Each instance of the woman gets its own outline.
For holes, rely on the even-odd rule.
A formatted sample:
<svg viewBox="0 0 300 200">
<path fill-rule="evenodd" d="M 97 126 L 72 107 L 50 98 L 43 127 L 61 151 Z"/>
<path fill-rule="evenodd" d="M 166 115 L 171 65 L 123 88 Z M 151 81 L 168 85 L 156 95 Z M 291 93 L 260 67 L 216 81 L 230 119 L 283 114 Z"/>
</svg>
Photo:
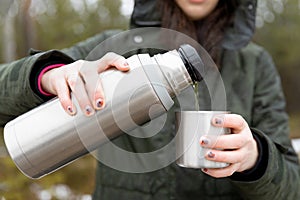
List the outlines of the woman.
<svg viewBox="0 0 300 200">
<path fill-rule="evenodd" d="M 226 1 L 210 0 L 185 0 L 141 1 L 137 0 L 131 21 L 131 27 L 159 26 L 179 31 L 189 35 L 198 41 L 210 54 L 219 67 L 226 88 L 227 102 L 227 107 L 233 114 L 225 115 L 225 118 L 215 118 L 212 123 L 216 126 L 224 126 L 232 129 L 233 134 L 220 137 L 214 149 L 207 154 L 206 158 L 210 160 L 231 163 L 228 167 L 217 169 L 202 169 L 203 173 L 199 170 L 181 168 L 173 164 L 153 172 L 138 174 L 120 172 L 104 165 L 99 162 L 94 199 L 114 199 L 118 198 L 129 199 L 284 199 L 299 199 L 300 169 L 297 156 L 292 147 L 288 135 L 288 120 L 285 111 L 285 104 L 278 74 L 269 55 L 260 47 L 250 42 L 254 27 L 256 1 L 230 0 Z M 6 90 L 7 98 L 14 99 L 21 92 L 26 91 L 27 98 L 13 103 L 6 100 L 2 89 L 0 110 L 2 123 L 39 104 L 47 99 L 46 93 L 59 96 L 64 109 L 71 114 L 75 114 L 69 95 L 68 87 L 73 88 L 73 77 L 78 77 L 78 72 L 84 61 L 73 62 L 72 58 L 76 60 L 85 58 L 95 45 L 115 33 L 107 32 L 61 52 L 55 51 L 40 53 L 12 64 L 11 69 L 4 66 L 0 69 L 4 70 L 19 69 L 28 76 L 11 76 L 8 85 L 13 85 L 26 78 L 23 88 L 11 91 Z M 121 147 L 133 152 L 147 152 L 166 144 L 173 136 L 173 118 L 170 116 L 161 132 L 152 138 L 144 140 L 136 139 L 126 135 L 117 138 L 114 142 Z M 97 90 L 98 95 L 88 95 L 92 92 L 87 92 L 81 103 L 81 108 L 89 115 L 93 114 L 93 109 L 100 109 L 105 101 L 100 85 Z M 107 61 L 107 57 L 97 61 L 93 73 L 98 73 L 111 65 L 115 65 L 122 70 L 129 70 L 123 57 L 117 55 L 117 61 Z M 211 147 L 208 138 L 202 138 L 199 145 Z M 46 67 L 53 68 L 67 63 L 71 64 L 40 73 Z M 13 105 L 18 107 L 7 110 L 7 106 Z M 61 77 L 59 82 L 54 81 L 57 77 Z M 26 68 L 21 65 L 27 65 L 32 66 Z M 216 149 L 227 149 L 222 151 Z"/>
</svg>

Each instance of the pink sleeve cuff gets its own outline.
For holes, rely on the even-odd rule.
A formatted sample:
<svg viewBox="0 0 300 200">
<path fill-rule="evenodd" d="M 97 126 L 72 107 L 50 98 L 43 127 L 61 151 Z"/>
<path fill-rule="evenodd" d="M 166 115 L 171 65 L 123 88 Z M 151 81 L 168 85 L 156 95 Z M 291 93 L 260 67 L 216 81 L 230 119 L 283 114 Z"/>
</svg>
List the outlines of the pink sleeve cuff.
<svg viewBox="0 0 300 200">
<path fill-rule="evenodd" d="M 44 74 L 46 72 L 54 68 L 56 68 L 66 65 L 64 64 L 53 64 L 55 65 L 50 65 L 43 69 L 38 76 L 38 89 L 40 93 L 46 96 L 53 96 L 55 95 L 46 92 L 42 89 L 41 82 L 42 77 Z"/>
</svg>

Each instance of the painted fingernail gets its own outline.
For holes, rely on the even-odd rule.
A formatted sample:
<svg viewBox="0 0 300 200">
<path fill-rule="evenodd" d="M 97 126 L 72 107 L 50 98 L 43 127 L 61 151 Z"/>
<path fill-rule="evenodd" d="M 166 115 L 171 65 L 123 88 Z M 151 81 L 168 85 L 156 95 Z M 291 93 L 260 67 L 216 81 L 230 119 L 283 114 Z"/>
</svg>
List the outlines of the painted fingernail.
<svg viewBox="0 0 300 200">
<path fill-rule="evenodd" d="M 207 168 L 203 168 L 202 171 L 206 173 L 208 170 Z"/>
<path fill-rule="evenodd" d="M 209 140 L 204 138 L 204 139 L 201 140 L 201 145 L 205 145 L 209 144 Z"/>
<path fill-rule="evenodd" d="M 97 108 L 101 108 L 103 105 L 103 100 L 102 99 L 98 99 L 96 102 L 96 104 Z"/>
<path fill-rule="evenodd" d="M 215 156 L 216 155 L 212 152 L 210 152 L 206 155 L 210 158 L 214 158 Z"/>
<path fill-rule="evenodd" d="M 72 106 L 68 106 L 67 109 L 69 113 L 73 115 L 74 114 L 74 110 L 73 110 Z"/>
<path fill-rule="evenodd" d="M 85 107 L 86 114 L 89 115 L 93 113 L 93 109 L 88 105 Z"/>
<path fill-rule="evenodd" d="M 217 117 L 215 119 L 215 124 L 220 125 L 221 125 L 223 120 L 221 118 Z"/>
</svg>

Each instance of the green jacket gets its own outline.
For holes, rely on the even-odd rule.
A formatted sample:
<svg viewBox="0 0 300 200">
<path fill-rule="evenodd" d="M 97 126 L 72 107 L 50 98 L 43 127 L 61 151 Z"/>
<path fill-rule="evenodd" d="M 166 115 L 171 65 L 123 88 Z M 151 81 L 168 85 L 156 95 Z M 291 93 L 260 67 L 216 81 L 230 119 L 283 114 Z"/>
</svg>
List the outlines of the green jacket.
<svg viewBox="0 0 300 200">
<path fill-rule="evenodd" d="M 247 45 L 239 49 L 224 48 L 222 60 L 222 69 L 221 74 L 225 85 L 227 98 L 227 109 L 244 117 L 252 129 L 253 134 L 259 145 L 260 157 L 260 162 L 253 170 L 242 173 L 236 173 L 229 178 L 216 179 L 206 175 L 199 170 L 180 168 L 174 163 L 163 168 L 152 172 L 137 174 L 122 172 L 113 169 L 98 162 L 94 199 L 190 199 L 260 199 L 264 200 L 271 199 L 284 199 L 293 200 L 300 199 L 300 169 L 297 156 L 292 147 L 289 138 L 288 117 L 285 111 L 285 102 L 279 76 L 269 54 L 262 48 L 252 43 Z M 84 59 L 97 44 L 120 31 L 107 31 L 67 49 L 59 51 L 54 50 L 46 52 L 34 52 L 35 54 L 12 63 L 0 65 L 0 120 L 2 127 L 8 121 L 48 100 L 39 93 L 35 86 L 37 73 L 46 65 L 54 63 L 69 63 L 75 60 Z M 150 138 L 140 139 L 127 135 L 121 136 L 113 141 L 118 146 L 131 152 L 148 152 L 158 149 L 167 144 L 174 136 L 174 111 L 178 109 L 178 101 L 169 112 L 164 126 L 159 133 Z M 207 108 L 205 88 L 200 87 L 200 108 Z M 185 105 L 180 105 L 188 110 L 192 105 L 188 94 L 183 94 Z M 109 157 L 114 159 L 114 152 L 109 152 Z M 99 52 L 100 56 L 106 52 Z M 160 162 L 159 158 L 154 162 Z"/>
</svg>

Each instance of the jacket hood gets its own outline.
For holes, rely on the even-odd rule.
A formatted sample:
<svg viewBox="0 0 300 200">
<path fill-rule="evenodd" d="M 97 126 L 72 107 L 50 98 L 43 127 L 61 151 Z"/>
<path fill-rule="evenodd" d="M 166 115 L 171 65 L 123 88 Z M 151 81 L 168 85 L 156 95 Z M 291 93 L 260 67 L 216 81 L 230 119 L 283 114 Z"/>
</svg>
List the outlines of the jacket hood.
<svg viewBox="0 0 300 200">
<path fill-rule="evenodd" d="M 239 0 L 239 5 L 235 13 L 234 23 L 233 26 L 227 29 L 225 34 L 224 39 L 222 46 L 226 49 L 234 50 L 239 49 L 247 45 L 252 38 L 255 31 L 255 22 L 256 14 L 257 0 Z M 134 10 L 131 17 L 130 26 L 131 28 L 148 27 L 157 27 L 161 26 L 161 17 L 156 5 L 157 0 L 135 0 Z"/>
</svg>

